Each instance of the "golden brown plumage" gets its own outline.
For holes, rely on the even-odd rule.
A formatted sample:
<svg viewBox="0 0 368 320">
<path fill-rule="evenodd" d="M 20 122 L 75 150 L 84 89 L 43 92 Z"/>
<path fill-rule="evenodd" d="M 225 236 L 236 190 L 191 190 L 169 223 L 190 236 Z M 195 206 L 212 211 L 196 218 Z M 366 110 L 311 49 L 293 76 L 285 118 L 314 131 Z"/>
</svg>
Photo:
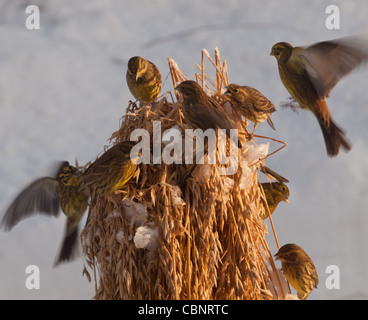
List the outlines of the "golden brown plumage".
<svg viewBox="0 0 368 320">
<path fill-rule="evenodd" d="M 187 80 L 180 83 L 175 89 L 179 91 L 183 97 L 183 104 L 182 109 L 185 121 L 192 129 L 201 129 L 204 131 L 208 129 L 226 129 L 226 134 L 230 139 L 230 129 L 237 129 L 236 124 L 230 119 L 226 113 L 217 102 L 217 101 L 208 96 L 197 82 L 191 80 Z M 240 149 L 241 145 L 238 140 L 238 146 Z"/>
<path fill-rule="evenodd" d="M 297 292 L 298 298 L 302 300 L 306 299 L 312 290 L 317 287 L 319 281 L 317 272 L 313 262 L 304 250 L 299 246 L 295 244 L 286 244 L 280 248 L 278 252 L 275 254 L 276 260 L 280 260 L 282 265 L 282 269 L 285 276 L 289 282 Z"/>
<path fill-rule="evenodd" d="M 262 187 L 264 191 L 268 207 L 269 207 L 270 213 L 271 214 L 275 211 L 279 203 L 279 202 L 283 201 L 288 202 L 289 192 L 289 190 L 287 186 L 283 183 L 274 182 L 270 183 L 266 182 L 268 183 L 262 183 Z M 269 216 L 265 210 L 265 214 L 261 216 L 263 218 L 261 219 L 265 219 Z"/>
<path fill-rule="evenodd" d="M 116 144 L 105 152 L 94 162 L 88 167 L 82 176 L 83 180 L 82 188 L 88 187 L 91 188 L 92 203 L 96 196 L 103 196 L 108 195 L 121 188 L 129 181 L 136 171 L 137 167 L 135 162 L 138 158 L 131 159 L 130 154 L 133 147 L 135 146 L 136 142 L 130 141 L 125 141 Z"/>
<path fill-rule="evenodd" d="M 60 207 L 67 217 L 65 232 L 63 240 L 58 254 L 55 261 L 55 265 L 73 259 L 77 251 L 78 225 L 88 205 L 89 193 L 87 189 L 80 189 L 80 185 L 82 181 L 80 171 L 65 161 L 61 165 L 56 175 L 56 178 L 47 177 L 41 178 L 33 182 L 20 193 L 7 210 L 1 222 L 2 227 L 6 230 L 10 230 L 21 220 L 29 216 L 39 213 L 51 216 L 58 216 Z"/>
<path fill-rule="evenodd" d="M 254 124 L 253 133 L 260 122 L 264 122 L 266 120 L 272 129 L 276 130 L 270 116 L 276 110 L 273 104 L 260 92 L 256 89 L 249 86 L 242 86 L 235 84 L 229 84 L 226 89 L 225 96 L 229 97 L 232 105 L 235 108 L 247 119 L 251 120 Z"/>
<path fill-rule="evenodd" d="M 133 96 L 141 103 L 149 103 L 157 99 L 161 91 L 162 84 L 160 71 L 158 69 L 153 63 L 141 57 L 137 56 L 131 58 L 128 63 L 126 78 L 128 86 Z"/>
<path fill-rule="evenodd" d="M 349 74 L 356 67 L 368 59 L 368 48 L 364 48 L 362 44 L 362 39 L 350 37 L 341 39 L 320 42 L 305 48 L 303 47 L 295 47 L 285 42 L 281 42 L 274 45 L 270 54 L 276 57 L 281 80 L 286 88 L 295 100 L 297 101 L 301 108 L 307 109 L 313 112 L 317 119 L 321 128 L 325 142 L 328 156 L 332 157 L 337 155 L 342 146 L 344 150 L 349 151 L 351 147 L 345 136 L 344 131 L 337 126 L 332 119 L 325 100 L 329 95 L 334 86 L 345 76 Z"/>
</svg>

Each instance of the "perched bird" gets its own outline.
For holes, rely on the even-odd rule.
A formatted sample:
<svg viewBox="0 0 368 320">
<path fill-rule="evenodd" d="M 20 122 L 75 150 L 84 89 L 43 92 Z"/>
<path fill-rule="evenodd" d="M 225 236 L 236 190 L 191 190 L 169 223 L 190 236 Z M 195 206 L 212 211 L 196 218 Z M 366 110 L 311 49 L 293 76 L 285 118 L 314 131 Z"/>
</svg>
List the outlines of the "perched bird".
<svg viewBox="0 0 368 320">
<path fill-rule="evenodd" d="M 62 262 L 72 260 L 76 253 L 78 234 L 78 225 L 88 205 L 89 193 L 87 189 L 79 189 L 82 182 L 80 170 L 70 165 L 66 160 L 61 165 L 56 175 L 56 178 L 48 177 L 41 178 L 33 182 L 20 193 L 7 210 L 2 220 L 1 225 L 5 230 L 10 230 L 21 220 L 37 213 L 45 214 L 51 216 L 59 216 L 60 206 L 67 218 L 65 232 L 61 247 L 55 261 L 55 266 Z"/>
<path fill-rule="evenodd" d="M 320 42 L 307 47 L 295 47 L 285 42 L 278 43 L 273 46 L 270 54 L 276 57 L 277 60 L 280 77 L 284 85 L 293 98 L 297 101 L 301 108 L 310 110 L 315 115 L 322 130 L 328 156 L 333 157 L 337 155 L 341 147 L 348 152 L 351 148 L 350 143 L 346 140 L 344 131 L 336 125 L 330 115 L 325 99 L 329 96 L 330 92 L 333 88 L 340 80 L 368 58 L 368 49 L 363 47 L 361 39 L 350 37 L 341 39 Z"/>
<path fill-rule="evenodd" d="M 191 80 L 187 80 L 180 83 L 175 89 L 179 91 L 183 97 L 183 105 L 182 109 L 185 120 L 190 127 L 194 129 L 201 129 L 204 131 L 208 129 L 226 129 L 226 134 L 230 139 L 230 129 L 237 129 L 236 124 L 229 118 L 227 114 L 215 100 L 208 96 L 197 82 Z M 238 147 L 241 148 L 240 142 L 238 140 Z"/>
<path fill-rule="evenodd" d="M 141 103 L 148 103 L 152 102 L 157 99 L 161 91 L 162 84 L 160 71 L 158 69 L 153 63 L 139 56 L 134 57 L 130 58 L 126 75 L 127 84 L 133 96 Z"/>
<path fill-rule="evenodd" d="M 258 124 L 266 120 L 272 129 L 276 130 L 270 116 L 276 110 L 273 104 L 260 92 L 256 89 L 249 86 L 242 86 L 235 84 L 229 84 L 226 89 L 225 96 L 229 97 L 232 105 L 238 110 L 241 115 L 255 123 L 254 124 L 253 134 Z"/>
<path fill-rule="evenodd" d="M 90 188 L 92 203 L 93 204 L 97 196 L 105 196 L 111 194 L 115 191 L 120 189 L 129 181 L 136 171 L 137 167 L 136 161 L 138 157 L 131 159 L 131 151 L 137 142 L 129 141 L 125 141 L 116 144 L 105 152 L 94 162 L 86 169 L 82 176 L 83 182 L 81 186 L 83 188 Z"/>
<path fill-rule="evenodd" d="M 289 191 L 288 187 L 283 183 L 274 182 L 270 183 L 266 182 L 268 183 L 262 183 L 262 188 L 263 188 L 267 203 L 270 213 L 271 214 L 274 212 L 279 202 L 284 201 L 288 203 Z M 267 212 L 261 216 L 263 218 L 261 219 L 266 219 L 268 216 Z"/>
<path fill-rule="evenodd" d="M 317 287 L 319 281 L 316 269 L 312 260 L 303 249 L 299 246 L 295 244 L 287 244 L 282 246 L 275 255 L 276 259 L 281 261 L 283 273 L 289 282 L 292 286 L 297 292 L 298 298 L 302 300 L 306 299 L 312 290 Z"/>
</svg>

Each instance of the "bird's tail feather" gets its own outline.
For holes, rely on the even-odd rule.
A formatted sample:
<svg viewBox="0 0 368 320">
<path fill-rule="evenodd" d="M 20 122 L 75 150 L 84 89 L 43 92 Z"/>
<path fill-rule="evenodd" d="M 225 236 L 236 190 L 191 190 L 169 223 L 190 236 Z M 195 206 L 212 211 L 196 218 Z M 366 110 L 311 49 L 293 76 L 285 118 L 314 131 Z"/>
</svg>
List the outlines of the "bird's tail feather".
<svg viewBox="0 0 368 320">
<path fill-rule="evenodd" d="M 325 143 L 327 153 L 329 157 L 334 157 L 338 154 L 341 146 L 347 153 L 351 148 L 351 144 L 346 140 L 345 136 L 345 132 L 334 123 L 331 117 L 328 123 L 321 118 L 317 118 L 321 128 Z"/>
</svg>

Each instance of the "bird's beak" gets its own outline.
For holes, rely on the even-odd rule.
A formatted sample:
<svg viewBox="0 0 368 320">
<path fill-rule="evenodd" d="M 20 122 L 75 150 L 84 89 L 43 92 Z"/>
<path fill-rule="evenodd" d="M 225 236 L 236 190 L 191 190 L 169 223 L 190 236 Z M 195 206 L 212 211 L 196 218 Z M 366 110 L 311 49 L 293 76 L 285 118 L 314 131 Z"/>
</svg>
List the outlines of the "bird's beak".
<svg viewBox="0 0 368 320">
<path fill-rule="evenodd" d="M 280 260 L 278 254 L 277 253 L 274 255 L 275 259 L 276 260 Z"/>
<path fill-rule="evenodd" d="M 271 49 L 270 56 L 274 56 L 274 54 L 272 50 Z"/>
<path fill-rule="evenodd" d="M 145 71 L 143 70 L 139 70 L 138 72 L 137 70 L 136 77 L 136 81 L 138 81 L 138 80 L 142 75 Z"/>
<path fill-rule="evenodd" d="M 231 100 L 230 95 L 231 97 L 231 92 L 227 87 L 226 90 L 223 96 L 224 96 L 226 100 Z"/>
<path fill-rule="evenodd" d="M 288 197 L 285 195 L 283 196 L 283 200 L 287 203 L 289 203 Z"/>
</svg>

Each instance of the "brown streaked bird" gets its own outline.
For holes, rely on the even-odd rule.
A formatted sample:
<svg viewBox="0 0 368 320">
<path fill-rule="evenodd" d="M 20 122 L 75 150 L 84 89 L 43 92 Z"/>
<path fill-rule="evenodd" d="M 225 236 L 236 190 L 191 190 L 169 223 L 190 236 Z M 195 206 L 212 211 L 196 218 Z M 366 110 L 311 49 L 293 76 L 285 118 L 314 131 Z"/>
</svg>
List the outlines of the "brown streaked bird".
<svg viewBox="0 0 368 320">
<path fill-rule="evenodd" d="M 155 101 L 158 97 L 161 91 L 162 82 L 161 79 L 161 74 L 157 67 L 151 62 L 139 56 L 136 56 L 129 59 L 128 66 L 126 76 L 127 83 L 130 90 L 132 94 L 141 104 L 148 103 Z"/>
<path fill-rule="evenodd" d="M 285 276 L 294 289 L 297 291 L 298 298 L 302 300 L 306 299 L 312 290 L 317 287 L 319 281 L 317 272 L 313 262 L 306 252 L 299 246 L 295 244 L 287 244 L 282 246 L 275 255 L 276 260 L 280 260 L 282 265 L 282 269 Z"/>
<path fill-rule="evenodd" d="M 175 89 L 181 93 L 183 97 L 183 113 L 185 120 L 189 126 L 195 129 L 198 128 L 204 130 L 204 131 L 210 128 L 215 129 L 217 128 L 226 129 L 226 134 L 230 139 L 230 129 L 237 129 L 236 124 L 231 120 L 227 114 L 215 100 L 206 95 L 206 94 L 197 82 L 191 80 L 187 80 L 178 85 Z M 267 167 L 263 164 L 261 164 L 260 168 L 262 172 L 273 177 L 277 182 L 289 182 L 288 180 Z M 181 185 L 191 173 L 194 170 L 195 166 L 192 167 L 180 180 L 179 186 Z M 242 148 L 240 141 L 238 141 L 238 147 Z"/>
<path fill-rule="evenodd" d="M 138 160 L 138 156 L 131 159 L 131 153 L 132 149 L 136 144 L 136 142 L 130 141 L 124 141 L 116 144 L 105 152 L 94 162 L 88 167 L 82 176 L 83 182 L 81 186 L 83 188 L 89 188 L 91 196 L 91 204 L 86 223 L 86 226 L 89 221 L 92 207 L 99 196 L 107 196 L 118 190 L 122 189 L 126 183 L 130 180 L 135 173 L 137 169 L 136 161 Z"/>
<path fill-rule="evenodd" d="M 252 87 L 248 86 L 241 86 L 237 84 L 229 84 L 226 89 L 225 96 L 229 97 L 231 103 L 239 112 L 242 115 L 247 119 L 251 120 L 254 124 L 253 134 L 258 124 L 267 120 L 268 123 L 273 130 L 276 130 L 270 116 L 276 110 L 273 104 L 260 92 L 256 89 Z"/>
<path fill-rule="evenodd" d="M 136 144 L 136 142 L 130 141 L 124 141 L 116 144 L 105 152 L 94 162 L 86 169 L 82 176 L 83 182 L 81 186 L 82 188 L 89 187 L 92 189 L 91 195 L 93 199 L 96 195 L 103 196 L 108 195 L 122 188 L 130 179 L 134 174 L 136 172 L 137 166 L 136 162 L 137 158 L 132 159 L 130 154 L 132 149 Z"/>
<path fill-rule="evenodd" d="M 262 188 L 263 188 L 267 203 L 270 213 L 271 214 L 275 211 L 278 205 L 281 201 L 284 201 L 288 203 L 289 194 L 289 190 L 287 186 L 283 183 L 273 182 L 270 183 L 269 182 L 265 183 L 262 183 Z M 260 216 L 263 220 L 267 218 L 268 214 L 265 209 L 265 213 Z"/>
<path fill-rule="evenodd" d="M 63 262 L 69 261 L 73 259 L 77 253 L 78 235 L 78 226 L 81 219 L 88 206 L 89 193 L 87 189 L 80 189 L 80 185 L 82 181 L 80 170 L 70 165 L 66 160 L 60 166 L 55 178 L 47 177 L 40 178 L 32 183 L 19 194 L 7 210 L 2 220 L 1 225 L 6 231 L 11 229 L 20 221 L 32 215 L 39 213 L 57 217 L 59 215 L 60 207 L 67 217 L 67 220 L 63 240 L 54 264 L 55 266 Z"/>
<path fill-rule="evenodd" d="M 348 152 L 351 148 L 350 143 L 346 140 L 344 131 L 337 126 L 331 117 L 330 113 L 325 100 L 329 95 L 331 91 L 338 82 L 363 62 L 367 61 L 368 57 L 368 48 L 363 46 L 362 38 L 354 37 L 345 38 L 328 41 L 319 42 L 308 47 L 294 47 L 288 43 L 284 42 L 277 43 L 273 46 L 270 54 L 276 57 L 277 60 L 280 77 L 284 85 L 293 98 L 297 101 L 301 108 L 311 110 L 316 117 L 321 128 L 325 143 L 328 156 L 333 157 L 337 155 L 341 147 Z"/>
<path fill-rule="evenodd" d="M 187 80 L 180 83 L 175 89 L 179 91 L 183 98 L 183 104 L 182 109 L 185 121 L 192 129 L 201 129 L 204 131 L 208 129 L 226 129 L 226 134 L 231 140 L 230 133 L 230 129 L 237 129 L 236 124 L 231 120 L 227 114 L 217 102 L 217 101 L 207 95 L 196 81 Z M 240 140 L 237 147 L 241 148 Z"/>
</svg>

